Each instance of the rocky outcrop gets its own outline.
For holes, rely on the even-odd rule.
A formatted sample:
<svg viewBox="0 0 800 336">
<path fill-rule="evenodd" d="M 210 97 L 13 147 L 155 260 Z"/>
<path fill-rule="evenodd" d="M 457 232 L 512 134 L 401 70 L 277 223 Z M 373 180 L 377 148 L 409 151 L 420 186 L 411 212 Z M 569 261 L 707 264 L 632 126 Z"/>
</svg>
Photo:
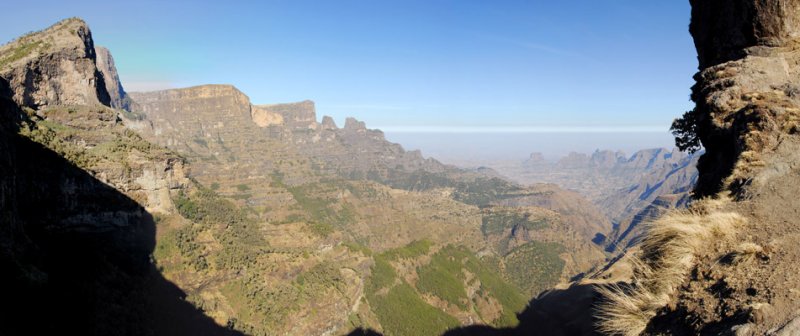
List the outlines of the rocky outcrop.
<svg viewBox="0 0 800 336">
<path fill-rule="evenodd" d="M 706 151 L 698 163 L 699 176 L 695 196 L 719 198 L 723 201 L 701 201 L 706 204 L 721 203 L 710 215 L 727 212 L 743 218 L 747 222 L 727 231 L 733 238 L 707 240 L 700 249 L 670 258 L 694 258 L 690 268 L 666 307 L 658 311 L 645 330 L 645 334 L 716 334 L 759 335 L 772 334 L 791 325 L 800 306 L 797 301 L 795 268 L 800 258 L 797 248 L 800 232 L 796 215 L 800 208 L 797 196 L 800 174 L 798 169 L 800 142 L 797 135 L 800 118 L 800 53 L 797 49 L 800 41 L 800 0 L 754 0 L 712 1 L 692 0 L 692 20 L 690 28 L 698 52 L 699 68 L 691 95 L 697 107 L 678 122 L 685 141 L 695 135 Z M 650 255 L 643 262 L 650 263 L 658 257 Z M 716 220 L 705 225 L 714 227 L 722 221 Z M 724 201 L 727 195 L 733 196 L 733 202 Z"/>
<path fill-rule="evenodd" d="M 102 75 L 105 80 L 105 86 L 106 90 L 109 94 L 110 100 L 110 106 L 114 108 L 128 111 L 132 110 L 131 104 L 134 102 L 129 98 L 120 81 L 116 68 L 113 57 L 108 49 L 97 45 L 95 48 L 97 66 Z"/>
<path fill-rule="evenodd" d="M 185 153 L 198 161 L 193 164 L 197 177 L 225 175 L 236 181 L 270 179 L 269 173 L 283 165 L 294 165 L 296 161 L 313 158 L 315 169 L 345 177 L 364 176 L 387 178 L 387 168 L 409 171 L 425 168 L 435 172 L 450 169 L 432 159 L 426 159 L 418 152 L 404 150 L 400 145 L 388 142 L 381 131 L 368 129 L 364 123 L 349 117 L 344 128 L 337 128 L 331 117 L 323 118 L 322 123 L 317 122 L 314 103 L 310 101 L 283 104 L 251 105 L 248 97 L 232 86 L 218 85 L 207 85 L 196 87 L 144 93 L 130 93 L 131 98 L 141 107 L 136 111 L 145 117 L 138 123 L 128 123 L 131 127 L 140 131 L 150 140 Z M 288 174 L 287 181 L 308 182 L 310 177 Z M 218 164 L 227 161 L 238 169 Z M 301 171 L 297 169 L 285 169 L 289 171 Z"/>
<path fill-rule="evenodd" d="M 689 116 L 696 128 L 696 134 L 707 151 L 699 163 L 701 173 L 697 188 L 699 195 L 711 195 L 722 190 L 741 191 L 741 187 L 752 182 L 751 178 L 763 166 L 767 156 L 774 152 L 784 138 L 798 131 L 797 121 L 800 117 L 796 109 L 800 104 L 800 91 L 797 61 L 800 56 L 795 50 L 800 32 L 800 19 L 797 15 L 800 1 L 693 1 L 691 31 L 697 48 L 701 71 L 695 76 L 697 82 L 693 89 L 692 99 L 696 102 L 696 110 Z"/>
<path fill-rule="evenodd" d="M 271 114 L 280 116 L 287 127 L 295 129 L 315 129 L 318 127 L 314 102 L 309 100 L 300 102 L 292 103 L 261 105 L 255 105 L 256 108 Z"/>
<path fill-rule="evenodd" d="M 284 124 L 284 119 L 282 115 L 268 110 L 264 108 L 257 106 L 251 106 L 251 116 L 254 123 L 260 127 L 277 126 Z"/>
<path fill-rule="evenodd" d="M 322 122 L 321 123 L 322 129 L 327 130 L 334 130 L 338 129 L 337 124 L 336 126 L 335 122 L 332 117 L 328 116 L 323 116 Z"/>
<path fill-rule="evenodd" d="M 764 0 L 736 1 L 715 0 L 711 1 L 691 0 L 692 8 L 692 22 L 690 28 L 697 50 L 700 70 L 725 62 L 744 58 L 748 55 L 757 55 L 762 52 L 768 52 L 769 48 L 793 46 L 797 41 L 800 30 L 800 19 L 796 16 L 800 8 L 800 2 L 793 0 L 768 1 Z"/>
<path fill-rule="evenodd" d="M 603 244 L 610 253 L 632 246 L 639 241 L 645 230 L 644 226 L 668 210 L 685 208 L 690 202 L 692 190 L 695 186 L 698 174 L 695 167 L 700 154 L 688 155 L 675 150 L 669 151 L 662 149 L 650 149 L 637 152 L 610 172 L 616 177 L 622 177 L 628 183 L 622 187 L 605 194 L 603 198 L 596 202 L 611 219 L 614 224 L 614 228 Z"/>
<path fill-rule="evenodd" d="M 8 323 L 0 325 L 0 335 L 71 333 L 89 335 L 198 334 L 234 334 L 218 326 L 185 301 L 183 292 L 160 276 L 151 258 L 155 245 L 155 220 L 147 209 L 169 212 L 174 210 L 163 194 L 182 187 L 188 182 L 182 172 L 182 160 L 163 149 L 146 142 L 120 125 L 117 111 L 105 106 L 110 103 L 103 75 L 97 70 L 91 34 L 83 21 L 69 18 L 41 32 L 30 34 L 0 48 L 0 238 L 1 295 L 6 303 L 0 311 Z"/>
<path fill-rule="evenodd" d="M 693 187 L 696 177 L 695 163 L 699 154 L 690 155 L 675 149 L 654 148 L 637 151 L 629 157 L 620 151 L 598 150 L 590 155 L 576 153 L 572 153 L 554 163 L 547 162 L 539 153 L 531 153 L 531 158 L 516 167 L 512 166 L 498 167 L 499 172 L 521 183 L 554 183 L 565 188 L 578 191 L 599 206 L 615 222 L 621 221 L 623 216 L 629 216 L 640 210 L 662 194 L 685 192 Z"/>
<path fill-rule="evenodd" d="M 97 67 L 95 49 L 89 28 L 81 19 L 69 19 L 60 22 L 42 31 L 21 37 L 0 48 L 0 76 L 7 80 L 12 91 L 12 99 L 21 106 L 37 109 L 59 105 L 110 105 L 110 97 L 105 85 L 105 79 Z"/>
</svg>

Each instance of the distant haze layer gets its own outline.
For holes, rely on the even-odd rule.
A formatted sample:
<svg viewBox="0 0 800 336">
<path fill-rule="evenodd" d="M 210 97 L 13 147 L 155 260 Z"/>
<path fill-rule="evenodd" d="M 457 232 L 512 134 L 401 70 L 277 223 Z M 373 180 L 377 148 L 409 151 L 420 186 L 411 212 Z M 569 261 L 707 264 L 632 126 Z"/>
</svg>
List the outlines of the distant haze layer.
<svg viewBox="0 0 800 336">
<path fill-rule="evenodd" d="M 556 160 L 571 152 L 590 153 L 596 150 L 621 150 L 628 154 L 647 148 L 674 148 L 674 138 L 666 131 L 568 131 L 546 132 L 416 132 L 387 130 L 386 135 L 388 140 L 399 143 L 408 150 L 420 149 L 425 157 L 432 157 L 446 163 L 461 165 L 480 165 L 498 161 L 519 160 L 527 159 L 531 152 L 541 152 L 547 160 Z"/>
</svg>

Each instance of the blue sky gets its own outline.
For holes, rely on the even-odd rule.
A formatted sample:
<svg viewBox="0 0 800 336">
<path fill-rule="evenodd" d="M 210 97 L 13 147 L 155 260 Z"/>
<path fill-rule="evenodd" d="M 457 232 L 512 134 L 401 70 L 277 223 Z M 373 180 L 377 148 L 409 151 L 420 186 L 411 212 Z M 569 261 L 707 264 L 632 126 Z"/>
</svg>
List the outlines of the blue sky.
<svg viewBox="0 0 800 336">
<path fill-rule="evenodd" d="M 692 106 L 687 98 L 697 64 L 692 41 L 687 31 L 690 12 L 688 1 L 652 1 L 632 0 L 494 1 L 438 0 L 416 1 L 221 1 L 139 1 L 117 2 L 107 1 L 15 1 L 4 4 L 0 40 L 7 41 L 30 30 L 39 30 L 65 17 L 80 16 L 90 24 L 97 44 L 107 46 L 114 55 L 124 85 L 129 89 L 150 89 L 214 83 L 234 84 L 258 104 L 314 99 L 319 115 L 332 115 L 340 125 L 346 115 L 367 121 L 368 126 L 399 130 L 506 128 L 527 129 L 666 130 L 673 119 Z"/>
</svg>

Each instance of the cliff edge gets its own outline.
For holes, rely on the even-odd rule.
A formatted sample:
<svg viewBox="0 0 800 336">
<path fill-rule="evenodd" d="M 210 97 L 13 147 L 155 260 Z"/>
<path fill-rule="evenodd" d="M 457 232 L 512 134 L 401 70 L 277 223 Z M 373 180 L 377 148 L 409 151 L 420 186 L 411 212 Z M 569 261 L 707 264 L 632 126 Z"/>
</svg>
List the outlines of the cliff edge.
<svg viewBox="0 0 800 336">
<path fill-rule="evenodd" d="M 679 147 L 690 150 L 705 148 L 706 152 L 698 161 L 699 179 L 694 191 L 695 203 L 687 212 L 672 212 L 653 222 L 639 247 L 620 261 L 632 270 L 628 281 L 607 285 L 600 291 L 605 297 L 597 316 L 602 330 L 612 334 L 637 335 L 641 333 L 653 335 L 795 335 L 800 331 L 800 292 L 796 288 L 800 278 L 794 271 L 800 258 L 798 215 L 800 203 L 796 197 L 800 183 L 800 139 L 797 135 L 800 126 L 800 0 L 691 0 L 692 16 L 690 28 L 698 54 L 699 68 L 691 96 L 697 106 L 673 124 Z"/>
</svg>

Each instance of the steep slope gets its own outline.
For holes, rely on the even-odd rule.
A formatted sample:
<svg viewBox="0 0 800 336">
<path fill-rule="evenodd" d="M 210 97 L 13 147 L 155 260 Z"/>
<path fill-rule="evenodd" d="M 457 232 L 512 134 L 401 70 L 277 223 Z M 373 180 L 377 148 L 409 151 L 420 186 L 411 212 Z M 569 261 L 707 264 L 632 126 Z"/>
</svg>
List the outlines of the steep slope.
<svg viewBox="0 0 800 336">
<path fill-rule="evenodd" d="M 659 196 L 676 194 L 687 195 L 695 185 L 697 177 L 696 163 L 701 154 L 689 155 L 675 150 L 664 155 L 664 150 L 638 152 L 632 156 L 629 162 L 631 172 L 627 174 L 622 174 L 626 179 L 626 183 L 623 187 L 613 191 L 597 202 L 611 218 L 617 221 L 628 218 L 637 211 L 649 205 Z"/>
<path fill-rule="evenodd" d="M 796 266 L 800 257 L 797 247 L 800 236 L 797 220 L 798 151 L 797 124 L 800 103 L 797 92 L 799 74 L 797 45 L 800 34 L 800 0 L 763 1 L 759 0 L 715 1 L 692 1 L 692 22 L 690 28 L 697 50 L 700 65 L 692 95 L 697 107 L 674 122 L 678 146 L 694 150 L 701 145 L 707 150 L 698 163 L 699 176 L 694 195 L 699 197 L 687 211 L 670 211 L 653 222 L 638 245 L 610 265 L 563 290 L 556 290 L 532 303 L 526 312 L 544 333 L 556 334 L 683 335 L 793 335 L 798 333 L 798 301 Z M 538 303 L 555 301 L 567 302 L 574 309 L 560 310 Z M 496 331 L 509 334 L 526 334 L 523 322 L 518 329 Z M 548 324 L 546 320 L 573 321 L 563 325 Z M 494 329 L 481 329 L 484 334 L 494 334 Z"/>
<path fill-rule="evenodd" d="M 606 150 L 599 150 L 589 155 L 578 153 L 571 153 L 555 162 L 546 161 L 540 153 L 532 153 L 530 158 L 517 167 L 497 167 L 498 171 L 518 182 L 527 184 L 534 183 L 553 183 L 568 189 L 577 191 L 593 202 L 603 205 L 610 217 L 617 218 L 628 204 L 628 199 L 622 200 L 617 204 L 609 203 L 610 196 L 617 191 L 631 186 L 642 179 L 646 175 L 665 175 L 676 168 L 691 165 L 691 161 L 698 156 L 684 153 L 676 149 L 670 150 L 659 148 L 640 150 L 629 156 L 621 152 L 614 152 Z M 643 183 L 656 182 L 644 180 Z"/>
<path fill-rule="evenodd" d="M 113 57 L 108 49 L 100 46 L 95 46 L 96 64 L 98 69 L 104 78 L 106 91 L 109 92 L 110 106 L 115 109 L 122 110 L 123 113 L 128 112 L 133 109 L 131 100 L 124 89 L 118 75 Z"/>
<path fill-rule="evenodd" d="M 257 239 L 269 248 L 247 252 L 230 266 L 224 247 L 226 238 L 212 225 L 194 232 L 177 226 L 170 239 L 188 235 L 206 240 L 193 249 L 201 251 L 208 266 L 198 265 L 188 273 L 181 266 L 193 252 L 169 253 L 158 257 L 169 277 L 195 295 L 193 299 L 220 320 L 236 319 L 237 329 L 255 333 L 266 330 L 314 334 L 360 326 L 376 328 L 390 334 L 438 333 L 449 327 L 476 322 L 511 326 L 516 320 L 513 313 L 524 308 L 525 298 L 585 270 L 605 258 L 600 248 L 590 241 L 599 232 L 608 233 L 611 224 L 580 196 L 552 186 L 522 187 L 495 177 L 447 166 L 385 140 L 382 134 L 351 118 L 339 129 L 328 116 L 318 123 L 313 102 L 253 106 L 247 97 L 235 88 L 223 84 L 147 93 L 131 93 L 142 119 L 125 121 L 148 139 L 179 151 L 192 164 L 192 178 L 247 210 L 246 221 L 266 234 Z M 420 320 L 427 326 L 413 330 L 396 316 L 432 310 L 436 320 Z M 307 318 L 301 325 L 290 321 L 311 312 L 298 298 L 320 302 L 317 318 Z M 255 305 L 269 302 L 285 304 L 280 311 L 247 312 Z M 186 206 L 191 210 L 214 196 L 188 195 Z M 298 291 L 301 279 L 314 279 L 315 292 Z M 251 274 L 245 279 L 235 269 L 246 265 Z M 447 262 L 456 256 L 465 257 L 463 265 Z M 269 279 L 256 287 L 250 277 Z M 332 277 L 338 270 L 348 277 Z"/>
<path fill-rule="evenodd" d="M 182 161 L 168 151 L 146 142 L 117 123 L 117 113 L 105 105 L 109 100 L 96 61 L 89 28 L 79 19 L 68 19 L 40 32 L 28 35 L 0 48 L 0 146 L 3 150 L 0 159 L 0 201 L 2 208 L 0 227 L 0 266 L 3 270 L 2 287 L 4 302 L 0 334 L 50 334 L 55 333 L 137 335 L 148 334 L 235 334 L 219 326 L 183 300 L 184 293 L 162 277 L 149 260 L 155 241 L 155 224 L 148 210 L 167 212 L 171 210 L 169 192 L 187 183 L 182 171 Z"/>
<path fill-rule="evenodd" d="M 632 254 L 634 281 L 604 293 L 610 300 L 600 311 L 606 330 L 626 334 L 682 334 L 796 335 L 798 302 L 795 270 L 799 255 L 796 247 L 800 237 L 797 225 L 797 151 L 799 144 L 796 134 L 800 101 L 797 97 L 798 69 L 797 37 L 800 30 L 800 1 L 780 1 L 742 0 L 738 1 L 692 1 L 692 21 L 690 29 L 695 41 L 700 65 L 692 97 L 697 106 L 673 124 L 679 145 L 692 150 L 701 144 L 707 150 L 698 163 L 699 176 L 695 195 L 716 198 L 699 200 L 689 213 L 671 213 L 656 221 L 640 246 L 638 253 Z"/>
<path fill-rule="evenodd" d="M 91 33 L 86 25 L 79 19 L 69 19 L 58 23 L 41 32 L 23 36 L 1 47 L 0 52 L 3 56 L 0 60 L 0 75 L 8 81 L 12 99 L 18 104 L 35 109 L 56 105 L 93 105 L 98 104 L 109 105 L 110 99 L 103 76 L 97 68 L 95 61 L 96 57 Z"/>
<path fill-rule="evenodd" d="M 331 178 L 374 181 L 398 189 L 424 192 L 443 189 L 459 202 L 481 206 L 512 201 L 516 206 L 538 205 L 550 196 L 580 201 L 580 196 L 567 193 L 552 185 L 546 194 L 533 187 L 529 190 L 484 173 L 466 171 L 442 164 L 432 159 L 424 159 L 418 151 L 405 151 L 400 145 L 388 142 L 380 131 L 367 129 L 363 123 L 350 118 L 341 130 L 327 117 L 320 123 L 316 121 L 316 112 L 312 102 L 256 106 L 249 103 L 249 98 L 233 87 L 222 85 L 209 85 L 198 87 L 147 93 L 132 93 L 131 97 L 138 103 L 145 118 L 132 126 L 153 141 L 175 149 L 184 154 L 193 164 L 194 176 L 205 185 L 217 184 L 220 194 L 242 198 L 247 204 L 257 206 L 277 206 L 286 193 L 270 187 L 277 171 L 283 182 L 293 187 Z M 582 215 L 589 216 L 581 222 L 575 222 L 575 230 L 581 230 L 590 240 L 597 233 L 607 233 L 611 225 L 591 213 L 595 208 L 574 206 L 585 209 Z"/>
<path fill-rule="evenodd" d="M 603 208 L 611 217 L 614 224 L 614 228 L 605 243 L 607 250 L 611 252 L 621 248 L 629 247 L 640 239 L 644 229 L 641 224 L 651 221 L 670 209 L 685 209 L 691 201 L 691 190 L 695 186 L 698 174 L 696 168 L 695 169 L 699 155 L 686 156 L 677 162 L 666 164 L 648 171 L 644 174 L 632 179 L 634 183 L 613 193 L 599 202 L 599 207 Z"/>
<path fill-rule="evenodd" d="M 0 138 L 0 202 L 3 206 L 0 245 L 0 261 L 11 276 L 2 278 L 5 299 L 4 318 L 30 323 L 4 323 L 2 333 L 53 333 L 56 327 L 79 334 L 342 334 L 358 327 L 372 327 L 391 335 L 435 334 L 460 325 L 482 323 L 498 326 L 514 326 L 527 298 L 583 271 L 605 258 L 600 248 L 589 241 L 598 232 L 607 233 L 611 226 L 577 194 L 546 185 L 525 188 L 492 175 L 455 169 L 386 141 L 382 134 L 351 118 L 339 129 L 329 117 L 317 122 L 313 102 L 255 106 L 233 86 L 217 85 L 128 95 L 119 82 L 110 52 L 94 47 L 88 27 L 80 19 L 70 19 L 1 47 Z M 32 323 L 33 316 L 50 323 Z"/>
<path fill-rule="evenodd" d="M 799 281 L 793 273 L 798 261 L 797 241 L 800 237 L 796 223 L 798 172 L 796 168 L 798 143 L 796 132 L 800 102 L 796 94 L 800 54 L 796 50 L 800 28 L 800 1 L 745 1 L 731 2 L 713 1 L 693 1 L 691 30 L 699 56 L 700 66 L 692 96 L 698 107 L 683 118 L 694 124 L 697 136 L 707 151 L 699 163 L 700 176 L 697 189 L 698 194 L 730 193 L 736 201 L 727 208 L 746 217 L 747 223 L 738 230 L 735 241 L 725 243 L 697 262 L 696 273 L 709 275 L 682 283 L 682 292 L 670 307 L 661 311 L 651 324 L 651 330 L 693 333 L 735 332 L 741 335 L 756 335 L 770 332 L 789 335 L 797 332 L 796 312 L 799 307 L 795 285 Z M 731 262 L 720 269 L 713 264 L 718 260 L 726 260 L 727 253 L 732 253 Z"/>
<path fill-rule="evenodd" d="M 648 149 L 639 151 L 628 157 L 621 152 L 597 151 L 590 156 L 577 153 L 572 153 L 554 163 L 547 162 L 540 153 L 532 153 L 529 159 L 517 167 L 504 166 L 497 168 L 504 174 L 524 183 L 554 183 L 566 188 L 577 191 L 591 200 L 613 222 L 613 229 L 607 236 L 598 236 L 596 241 L 603 244 L 610 253 L 630 246 L 641 238 L 643 231 L 642 223 L 656 218 L 666 210 L 686 207 L 690 199 L 690 192 L 695 184 L 698 174 L 695 168 L 700 154 L 687 154 L 675 149 L 671 151 L 664 149 Z"/>
</svg>

